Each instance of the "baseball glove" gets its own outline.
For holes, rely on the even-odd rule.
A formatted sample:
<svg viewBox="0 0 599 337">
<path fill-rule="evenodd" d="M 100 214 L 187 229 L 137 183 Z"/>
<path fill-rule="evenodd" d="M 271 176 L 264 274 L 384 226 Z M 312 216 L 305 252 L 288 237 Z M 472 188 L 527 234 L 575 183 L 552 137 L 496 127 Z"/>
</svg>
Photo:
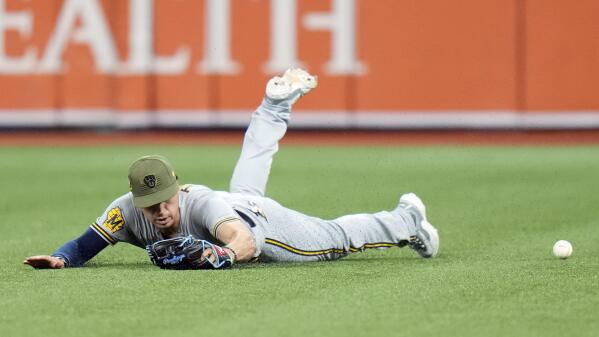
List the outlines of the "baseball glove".
<svg viewBox="0 0 599 337">
<path fill-rule="evenodd" d="M 204 240 L 194 239 L 191 235 L 186 237 L 180 237 L 162 240 L 146 246 L 146 249 L 151 260 L 155 265 L 163 269 L 187 270 L 188 269 L 222 269 L 230 267 L 233 262 L 232 257 L 221 247 Z M 212 250 L 215 261 L 208 259 L 202 258 L 202 254 L 208 249 Z"/>
</svg>

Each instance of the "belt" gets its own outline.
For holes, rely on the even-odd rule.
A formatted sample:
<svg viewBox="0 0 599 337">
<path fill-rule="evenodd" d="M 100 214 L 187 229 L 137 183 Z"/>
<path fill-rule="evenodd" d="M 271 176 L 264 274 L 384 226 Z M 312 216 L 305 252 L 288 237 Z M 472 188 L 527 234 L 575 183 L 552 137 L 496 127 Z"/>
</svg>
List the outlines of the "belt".
<svg viewBox="0 0 599 337">
<path fill-rule="evenodd" d="M 253 213 L 247 214 L 252 211 L 244 208 L 240 209 L 233 207 L 235 211 L 239 216 L 242 222 L 244 222 L 249 226 L 254 238 L 256 245 L 256 252 L 252 261 L 258 257 L 261 253 L 261 249 L 265 242 L 265 237 L 263 232 L 261 228 L 257 226 L 257 222 L 261 222 L 262 220 L 252 212 Z M 256 216 L 256 218 L 253 217 Z"/>
<path fill-rule="evenodd" d="M 255 222 L 251 217 L 237 209 L 235 209 L 236 213 L 240 216 L 240 218 L 244 221 L 252 228 L 256 227 L 256 223 Z"/>
</svg>

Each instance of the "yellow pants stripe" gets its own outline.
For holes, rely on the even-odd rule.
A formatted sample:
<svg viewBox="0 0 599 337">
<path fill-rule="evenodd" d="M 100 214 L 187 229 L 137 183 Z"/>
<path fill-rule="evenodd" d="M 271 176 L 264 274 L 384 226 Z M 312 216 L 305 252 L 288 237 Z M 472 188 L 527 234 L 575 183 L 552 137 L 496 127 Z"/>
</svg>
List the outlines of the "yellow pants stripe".
<svg viewBox="0 0 599 337">
<path fill-rule="evenodd" d="M 366 244 L 365 244 L 361 247 L 360 248 L 350 247 L 350 251 L 355 252 L 360 251 L 364 249 L 386 248 L 388 248 L 396 246 L 398 245 L 391 243 L 368 243 Z"/>
<path fill-rule="evenodd" d="M 337 248 L 332 248 L 321 250 L 317 250 L 313 251 L 305 250 L 293 247 L 289 245 L 274 239 L 266 238 L 265 241 L 267 243 L 281 248 L 296 254 L 306 256 L 311 256 L 324 255 L 332 253 L 342 254 L 346 254 L 348 252 L 346 250 Z M 375 248 L 385 248 L 392 247 L 398 245 L 391 243 L 368 243 L 359 248 L 351 247 L 348 249 L 352 252 L 356 252 L 360 251 L 364 249 Z"/>
</svg>

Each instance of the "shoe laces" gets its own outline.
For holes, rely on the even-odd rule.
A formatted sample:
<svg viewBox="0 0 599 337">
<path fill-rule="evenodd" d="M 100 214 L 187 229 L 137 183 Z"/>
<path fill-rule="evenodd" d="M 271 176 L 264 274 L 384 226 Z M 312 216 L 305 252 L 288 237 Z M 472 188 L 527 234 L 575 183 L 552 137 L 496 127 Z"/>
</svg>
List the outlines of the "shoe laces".
<svg viewBox="0 0 599 337">
<path fill-rule="evenodd" d="M 426 251 L 426 246 L 422 240 L 419 237 L 415 236 L 411 236 L 409 240 L 409 244 L 411 248 L 417 251 Z"/>
</svg>

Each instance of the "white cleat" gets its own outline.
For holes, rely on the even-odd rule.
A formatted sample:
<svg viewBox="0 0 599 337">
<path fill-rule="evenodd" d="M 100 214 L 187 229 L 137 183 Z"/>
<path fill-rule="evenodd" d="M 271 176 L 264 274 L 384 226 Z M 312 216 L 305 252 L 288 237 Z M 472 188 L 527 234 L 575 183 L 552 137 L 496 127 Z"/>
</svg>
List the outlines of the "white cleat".
<svg viewBox="0 0 599 337">
<path fill-rule="evenodd" d="M 420 198 L 414 193 L 409 193 L 401 196 L 398 207 L 408 211 L 414 218 L 416 225 L 416 234 L 410 237 L 409 244 L 411 248 L 424 258 L 429 258 L 434 257 L 438 254 L 439 246 L 439 236 L 437 231 L 433 225 L 429 223 L 426 217 L 426 209 L 424 204 Z"/>
<path fill-rule="evenodd" d="M 303 96 L 307 93 L 318 86 L 317 76 L 310 75 L 307 71 L 299 68 L 290 68 L 284 73 L 283 77 L 291 83 L 293 91 L 294 90 L 300 89 Z"/>
<path fill-rule="evenodd" d="M 289 99 L 291 104 L 295 103 L 299 98 L 309 92 L 317 86 L 317 77 L 310 74 L 304 70 L 297 68 L 290 68 L 281 76 L 276 76 L 270 79 L 266 87 L 266 96 L 272 100 L 276 101 Z"/>
</svg>

